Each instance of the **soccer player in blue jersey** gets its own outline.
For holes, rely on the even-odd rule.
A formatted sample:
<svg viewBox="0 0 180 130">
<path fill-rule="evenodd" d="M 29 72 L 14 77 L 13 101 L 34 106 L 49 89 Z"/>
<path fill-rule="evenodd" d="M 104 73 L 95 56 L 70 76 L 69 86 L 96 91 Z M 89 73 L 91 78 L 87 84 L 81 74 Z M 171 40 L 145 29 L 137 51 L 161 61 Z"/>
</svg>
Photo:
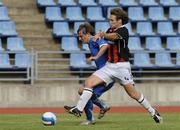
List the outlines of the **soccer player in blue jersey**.
<svg viewBox="0 0 180 130">
<path fill-rule="evenodd" d="M 80 25 L 78 31 L 77 30 L 79 40 L 83 42 L 83 44 L 88 44 L 90 51 L 91 55 L 88 59 L 89 62 L 94 60 L 97 67 L 97 69 L 99 69 L 101 68 L 106 64 L 107 58 L 106 52 L 108 47 L 107 41 L 106 41 L 103 39 L 99 40 L 95 42 L 93 40 L 94 29 L 89 23 L 85 23 Z M 91 98 L 86 105 L 84 109 L 87 118 L 86 121 L 82 122 L 81 125 L 86 125 L 93 124 L 95 123 L 92 111 L 93 111 L 93 103 L 99 107 L 100 108 L 100 112 L 98 116 L 99 119 L 103 117 L 106 112 L 111 108 L 102 101 L 103 100 L 98 99 L 102 94 L 108 90 L 113 86 L 114 82 L 112 82 L 106 86 L 103 84 L 99 85 L 93 89 L 93 94 Z M 79 90 L 79 94 L 82 94 L 84 88 L 80 88 Z M 65 108 L 66 110 L 66 107 Z"/>
</svg>

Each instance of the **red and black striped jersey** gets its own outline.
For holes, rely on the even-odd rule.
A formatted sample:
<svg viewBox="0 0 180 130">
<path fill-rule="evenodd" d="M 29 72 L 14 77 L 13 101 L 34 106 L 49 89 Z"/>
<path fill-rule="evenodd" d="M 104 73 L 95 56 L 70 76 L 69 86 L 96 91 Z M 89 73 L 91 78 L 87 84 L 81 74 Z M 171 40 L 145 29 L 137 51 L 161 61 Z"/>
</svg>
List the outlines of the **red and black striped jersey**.
<svg viewBox="0 0 180 130">
<path fill-rule="evenodd" d="M 125 27 L 123 26 L 117 29 L 113 29 L 109 28 L 107 31 L 107 33 L 117 33 L 119 37 L 119 39 L 112 41 L 108 41 L 108 42 L 110 46 L 108 48 L 108 62 L 114 63 L 121 62 L 129 61 L 130 53 L 129 54 L 128 41 L 129 36 L 128 29 Z"/>
</svg>

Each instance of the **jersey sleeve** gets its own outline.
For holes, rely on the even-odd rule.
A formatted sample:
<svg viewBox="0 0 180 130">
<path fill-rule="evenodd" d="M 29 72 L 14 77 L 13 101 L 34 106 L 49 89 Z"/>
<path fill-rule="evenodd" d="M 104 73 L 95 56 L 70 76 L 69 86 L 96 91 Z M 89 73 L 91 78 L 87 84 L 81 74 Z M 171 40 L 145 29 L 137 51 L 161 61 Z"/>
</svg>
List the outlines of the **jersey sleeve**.
<svg viewBox="0 0 180 130">
<path fill-rule="evenodd" d="M 122 28 L 120 28 L 116 30 L 117 35 L 118 33 L 119 39 L 124 39 L 128 38 L 129 34 L 128 33 L 128 29 L 124 27 Z"/>
<path fill-rule="evenodd" d="M 100 48 L 105 45 L 108 45 L 108 43 L 105 39 L 101 39 L 97 41 L 97 43 Z"/>
</svg>

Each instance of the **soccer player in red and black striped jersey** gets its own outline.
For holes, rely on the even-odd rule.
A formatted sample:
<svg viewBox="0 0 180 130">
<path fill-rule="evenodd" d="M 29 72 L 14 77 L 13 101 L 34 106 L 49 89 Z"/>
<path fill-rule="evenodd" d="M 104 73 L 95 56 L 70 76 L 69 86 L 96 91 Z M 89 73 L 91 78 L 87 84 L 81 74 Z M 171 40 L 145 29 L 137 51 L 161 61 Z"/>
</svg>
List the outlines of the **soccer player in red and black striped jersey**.
<svg viewBox="0 0 180 130">
<path fill-rule="evenodd" d="M 108 32 L 101 32 L 94 36 L 94 42 L 95 40 L 103 38 L 109 41 L 108 44 L 109 44 L 108 51 L 108 60 L 105 66 L 93 73 L 85 82 L 85 87 L 83 92 L 76 106 L 69 109 L 69 113 L 73 114 L 77 116 L 80 116 L 88 100 L 91 98 L 92 94 L 92 88 L 99 84 L 104 83 L 108 84 L 113 81 L 117 81 L 120 85 L 122 85 L 125 90 L 130 97 L 134 99 L 142 105 L 150 114 L 157 124 L 158 123 L 162 123 L 162 118 L 158 112 L 152 107 L 148 101 L 143 95 L 143 94 L 138 91 L 137 90 L 135 86 L 131 72 L 131 68 L 129 60 L 130 52 L 129 54 L 128 43 L 128 37 L 129 39 L 128 29 L 123 25 L 127 24 L 128 20 L 128 16 L 126 12 L 119 8 L 115 8 L 111 10 L 110 19 L 109 17 L 110 28 L 106 31 Z"/>
</svg>

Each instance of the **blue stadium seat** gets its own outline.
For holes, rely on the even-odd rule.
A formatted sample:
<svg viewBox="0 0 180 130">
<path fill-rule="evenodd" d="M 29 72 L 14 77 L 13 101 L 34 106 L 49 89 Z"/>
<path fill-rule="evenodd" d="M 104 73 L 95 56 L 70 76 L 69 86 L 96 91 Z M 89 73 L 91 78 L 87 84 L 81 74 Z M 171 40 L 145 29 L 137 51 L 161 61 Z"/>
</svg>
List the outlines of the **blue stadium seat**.
<svg viewBox="0 0 180 130">
<path fill-rule="evenodd" d="M 158 6 L 158 3 L 154 0 L 140 0 L 139 3 L 140 5 L 145 6 Z"/>
<path fill-rule="evenodd" d="M 84 21 L 85 20 L 83 16 L 82 15 L 82 11 L 80 7 L 67 7 L 66 10 L 66 19 L 70 21 Z"/>
<path fill-rule="evenodd" d="M 16 32 L 16 27 L 14 22 L 10 21 L 5 21 L 7 22 L 4 21 L 2 22 L 0 22 L 0 37 L 16 36 L 19 34 Z"/>
<path fill-rule="evenodd" d="M 70 32 L 69 25 L 67 22 L 54 22 L 53 25 L 53 36 L 56 38 L 64 36 L 70 36 L 73 34 Z"/>
<path fill-rule="evenodd" d="M 160 0 L 160 4 L 163 6 L 178 6 L 178 3 L 174 0 Z"/>
<path fill-rule="evenodd" d="M 139 51 L 144 49 L 141 47 L 141 42 L 139 37 L 129 37 L 128 44 L 128 48 L 129 46 L 130 51 Z"/>
<path fill-rule="evenodd" d="M 95 33 L 98 33 L 104 31 L 102 32 L 106 32 L 109 27 L 110 27 L 109 22 L 96 22 L 95 25 Z"/>
<path fill-rule="evenodd" d="M 170 7 L 169 10 L 169 18 L 173 20 L 174 21 L 180 21 L 180 6 L 176 7 Z"/>
<path fill-rule="evenodd" d="M 77 2 L 76 4 L 74 0 L 58 0 L 58 4 L 61 6 L 77 6 Z"/>
<path fill-rule="evenodd" d="M 155 53 L 155 65 L 159 67 L 174 67 L 174 64 L 172 63 L 170 54 L 168 52 L 164 51 L 165 52 L 159 52 Z"/>
<path fill-rule="evenodd" d="M 132 30 L 132 28 L 131 23 L 127 23 L 125 26 L 128 30 L 130 36 L 136 35 L 135 34 Z"/>
<path fill-rule="evenodd" d="M 19 68 L 31 68 L 32 64 L 32 60 L 30 54 L 26 53 L 16 53 L 15 56 L 15 66 Z"/>
<path fill-rule="evenodd" d="M 65 51 L 70 51 L 68 52 L 76 51 L 80 51 L 80 49 L 78 47 L 78 42 L 76 37 L 62 37 L 61 41 L 61 45 L 60 43 L 62 49 Z"/>
<path fill-rule="evenodd" d="M 178 22 L 178 32 L 180 35 L 180 22 Z"/>
<path fill-rule="evenodd" d="M 132 6 L 138 6 L 138 3 L 134 0 L 120 0 L 119 3 L 121 6 L 127 6 L 125 7 Z"/>
<path fill-rule="evenodd" d="M 173 31 L 173 27 L 172 22 L 166 21 L 168 22 L 158 22 L 157 25 L 157 33 L 161 35 L 162 36 L 173 36 L 177 34 Z"/>
<path fill-rule="evenodd" d="M 52 6 L 56 6 L 56 2 L 55 4 L 54 0 L 36 0 L 36 3 L 38 7 L 43 7 Z"/>
<path fill-rule="evenodd" d="M 142 21 L 147 20 L 144 16 L 144 12 L 142 7 L 129 7 L 128 10 L 128 15 L 130 19 L 130 20 L 135 21 Z"/>
<path fill-rule="evenodd" d="M 97 3 L 93 0 L 79 0 L 79 4 L 82 6 L 97 6 Z"/>
<path fill-rule="evenodd" d="M 9 54 L 5 53 L 0 53 L 0 60 L 1 58 L 0 63 L 0 68 L 12 68 L 12 65 L 10 63 Z"/>
<path fill-rule="evenodd" d="M 97 69 L 97 67 L 95 63 L 95 61 L 91 61 L 91 65 L 90 65 L 92 69 Z"/>
<path fill-rule="evenodd" d="M 154 66 L 151 62 L 149 54 L 145 52 L 138 52 L 134 53 L 134 66 L 137 67 L 143 67 L 144 68 L 149 67 L 153 67 Z"/>
<path fill-rule="evenodd" d="M 86 22 L 74 22 L 74 33 L 76 36 L 77 32 L 77 31 L 80 25 Z"/>
<path fill-rule="evenodd" d="M 88 44 L 83 43 L 82 46 L 82 50 L 86 51 L 90 51 L 90 48 L 89 50 Z"/>
<path fill-rule="evenodd" d="M 146 37 L 145 44 L 146 47 L 144 47 L 148 50 L 153 51 L 157 51 L 164 50 L 164 48 L 162 48 L 162 42 L 160 37 Z"/>
<path fill-rule="evenodd" d="M 71 69 L 86 69 L 90 67 L 90 65 L 86 63 L 86 57 L 84 53 L 71 53 L 70 56 L 70 65 Z"/>
<path fill-rule="evenodd" d="M 45 20 L 48 22 L 61 21 L 65 19 L 62 17 L 61 8 L 59 7 L 46 7 L 45 14 Z"/>
<path fill-rule="evenodd" d="M 141 35 L 142 36 L 154 36 L 155 34 L 153 31 L 152 27 L 152 23 L 150 22 L 137 22 L 137 34 Z"/>
<path fill-rule="evenodd" d="M 25 51 L 26 49 L 24 47 L 23 39 L 19 37 L 10 37 L 8 38 L 7 39 L 7 50 L 12 51 Z"/>
<path fill-rule="evenodd" d="M 167 19 L 164 15 L 164 11 L 163 7 L 159 7 L 161 6 L 157 7 L 149 7 L 148 13 L 149 19 L 150 19 L 154 21 L 158 21 L 167 20 Z"/>
<path fill-rule="evenodd" d="M 180 66 L 180 53 L 178 53 L 180 52 L 176 53 L 176 65 L 179 66 Z"/>
<path fill-rule="evenodd" d="M 87 7 L 87 19 L 91 21 L 104 21 L 105 19 L 102 14 L 102 8 L 100 7 Z"/>
<path fill-rule="evenodd" d="M 0 6 L 0 21 L 6 21 L 10 20 L 9 16 L 8 15 L 8 11 L 7 7 L 2 6 L 1 8 Z"/>
<path fill-rule="evenodd" d="M 2 40 L 0 38 L 0 51 L 4 51 L 4 48 L 2 46 Z"/>
<path fill-rule="evenodd" d="M 114 1 L 116 0 L 99 0 L 99 4 L 102 6 L 117 6 L 118 4 Z"/>
<path fill-rule="evenodd" d="M 180 37 L 167 37 L 167 47 L 166 48 L 173 51 L 180 51 Z"/>
</svg>

